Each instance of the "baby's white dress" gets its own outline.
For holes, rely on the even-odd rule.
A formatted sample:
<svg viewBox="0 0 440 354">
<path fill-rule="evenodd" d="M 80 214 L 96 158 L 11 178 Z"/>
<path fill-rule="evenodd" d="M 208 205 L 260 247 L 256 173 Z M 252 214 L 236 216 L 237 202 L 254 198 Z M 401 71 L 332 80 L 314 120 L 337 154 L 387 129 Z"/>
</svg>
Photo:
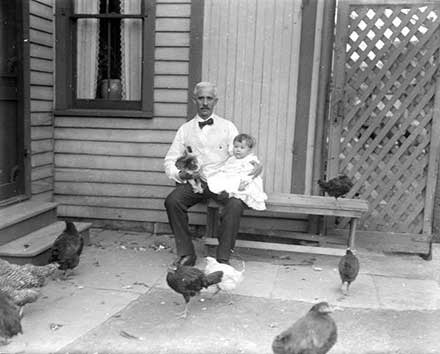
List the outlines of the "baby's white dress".
<svg viewBox="0 0 440 354">
<path fill-rule="evenodd" d="M 265 201 L 267 197 L 263 190 L 263 181 L 260 176 L 253 178 L 248 175 L 255 167 L 250 163 L 253 161 L 260 163 L 254 154 L 250 154 L 240 160 L 233 156 L 227 159 L 220 169 L 207 177 L 208 188 L 214 193 L 220 193 L 224 191 L 228 192 L 229 197 L 234 197 L 242 200 L 249 207 L 256 210 L 265 210 L 266 208 Z M 243 191 L 238 190 L 241 181 L 245 181 L 249 183 Z"/>
</svg>

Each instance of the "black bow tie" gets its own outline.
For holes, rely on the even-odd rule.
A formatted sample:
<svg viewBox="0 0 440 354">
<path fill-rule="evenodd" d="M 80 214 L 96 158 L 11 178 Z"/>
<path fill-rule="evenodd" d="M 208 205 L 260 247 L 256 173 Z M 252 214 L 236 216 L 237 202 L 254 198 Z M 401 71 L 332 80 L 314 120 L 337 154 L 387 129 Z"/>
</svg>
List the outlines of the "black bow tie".
<svg viewBox="0 0 440 354">
<path fill-rule="evenodd" d="M 212 125 L 214 123 L 213 118 L 210 118 L 204 121 L 199 121 L 198 123 L 201 130 L 205 125 Z"/>
</svg>

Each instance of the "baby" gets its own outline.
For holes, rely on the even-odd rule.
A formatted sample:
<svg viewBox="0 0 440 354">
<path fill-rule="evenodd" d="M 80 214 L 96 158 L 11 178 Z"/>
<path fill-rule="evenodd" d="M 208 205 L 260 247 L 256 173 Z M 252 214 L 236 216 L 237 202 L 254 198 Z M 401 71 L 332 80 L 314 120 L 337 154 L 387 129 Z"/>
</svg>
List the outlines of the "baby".
<svg viewBox="0 0 440 354">
<path fill-rule="evenodd" d="M 238 134 L 233 141 L 233 156 L 229 157 L 218 171 L 207 177 L 208 189 L 214 193 L 220 194 L 226 192 L 229 197 L 234 197 L 242 200 L 249 207 L 256 210 L 266 210 L 265 201 L 267 197 L 263 190 L 263 182 L 261 177 L 252 178 L 249 173 L 254 170 L 254 163 L 260 163 L 252 150 L 255 145 L 255 139 L 251 136 L 247 134 Z"/>
</svg>

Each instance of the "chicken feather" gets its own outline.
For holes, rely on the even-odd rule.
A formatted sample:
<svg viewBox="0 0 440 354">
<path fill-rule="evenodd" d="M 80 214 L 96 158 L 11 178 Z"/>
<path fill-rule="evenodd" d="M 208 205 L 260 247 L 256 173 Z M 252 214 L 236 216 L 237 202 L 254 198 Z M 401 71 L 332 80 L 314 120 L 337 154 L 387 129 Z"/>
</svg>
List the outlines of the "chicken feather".
<svg viewBox="0 0 440 354">
<path fill-rule="evenodd" d="M 337 340 L 337 327 L 335 322 L 329 314 L 332 310 L 327 302 L 320 302 L 312 307 L 305 316 L 300 318 L 290 327 L 275 337 L 272 344 L 272 349 L 274 354 L 325 354 L 333 347 Z"/>
<path fill-rule="evenodd" d="M 49 264 L 42 266 L 37 266 L 30 264 L 21 265 L 10 263 L 8 261 L 0 259 L 0 288 L 3 286 L 8 286 L 15 289 L 20 289 L 40 287 L 44 285 L 47 278 L 55 272 L 58 268 L 58 264 Z"/>
<path fill-rule="evenodd" d="M 223 271 L 223 277 L 220 283 L 216 284 L 218 290 L 230 291 L 236 288 L 244 279 L 245 264 L 243 261 L 243 268 L 240 272 L 230 265 L 222 263 L 217 262 L 217 260 L 212 257 L 206 257 L 206 262 L 205 272 L 206 274 L 215 272 L 216 271 Z"/>
<path fill-rule="evenodd" d="M 198 268 L 188 266 L 177 265 L 169 267 L 166 278 L 167 283 L 170 287 L 172 289 L 183 296 L 185 301 L 185 308 L 181 316 L 185 318 L 187 315 L 190 298 L 198 294 L 201 290 L 217 283 L 221 281 L 223 273 L 219 271 L 208 274 L 206 274 Z"/>
<path fill-rule="evenodd" d="M 7 344 L 8 339 L 22 332 L 21 319 L 18 308 L 16 306 L 13 302 L 9 295 L 1 291 L 0 292 L 0 335 L 3 339 L 3 344 Z"/>
<path fill-rule="evenodd" d="M 60 269 L 65 271 L 73 269 L 78 266 L 80 260 L 80 256 L 82 252 L 84 245 L 84 240 L 82 236 L 78 231 L 75 226 L 75 224 L 67 220 L 65 229 L 62 234 L 57 237 L 51 249 L 51 254 L 49 260 L 50 263 L 57 263 Z"/>
<path fill-rule="evenodd" d="M 350 285 L 356 278 L 359 272 L 360 266 L 359 260 L 354 254 L 350 248 L 348 248 L 345 255 L 341 258 L 338 265 L 338 269 L 342 283 L 341 288 L 345 295 L 348 295 Z M 347 287 L 344 289 L 344 285 Z"/>
<path fill-rule="evenodd" d="M 331 179 L 328 181 L 318 180 L 318 184 L 322 190 L 328 194 L 328 195 L 333 196 L 337 199 L 339 197 L 343 196 L 349 192 L 353 186 L 353 183 L 348 176 L 342 175 Z"/>
</svg>

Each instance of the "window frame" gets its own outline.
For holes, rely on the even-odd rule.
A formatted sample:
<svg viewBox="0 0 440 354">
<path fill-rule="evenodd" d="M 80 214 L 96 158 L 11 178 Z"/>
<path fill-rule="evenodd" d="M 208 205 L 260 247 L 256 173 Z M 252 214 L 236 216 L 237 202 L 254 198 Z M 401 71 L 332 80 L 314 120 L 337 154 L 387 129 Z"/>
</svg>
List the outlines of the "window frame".
<svg viewBox="0 0 440 354">
<path fill-rule="evenodd" d="M 74 14 L 73 0 L 56 0 L 56 17 L 56 106 L 55 114 L 61 115 L 67 113 L 71 115 L 90 116 L 119 116 L 153 118 L 154 48 L 155 30 L 155 0 L 141 0 L 141 15 L 117 14 L 106 15 L 100 14 L 95 15 L 87 14 Z M 119 18 L 137 18 L 143 20 L 143 30 L 142 39 L 143 49 L 141 86 L 142 90 L 140 101 L 89 100 L 76 98 L 75 74 L 76 56 L 76 18 L 104 18 L 106 17 Z"/>
</svg>

